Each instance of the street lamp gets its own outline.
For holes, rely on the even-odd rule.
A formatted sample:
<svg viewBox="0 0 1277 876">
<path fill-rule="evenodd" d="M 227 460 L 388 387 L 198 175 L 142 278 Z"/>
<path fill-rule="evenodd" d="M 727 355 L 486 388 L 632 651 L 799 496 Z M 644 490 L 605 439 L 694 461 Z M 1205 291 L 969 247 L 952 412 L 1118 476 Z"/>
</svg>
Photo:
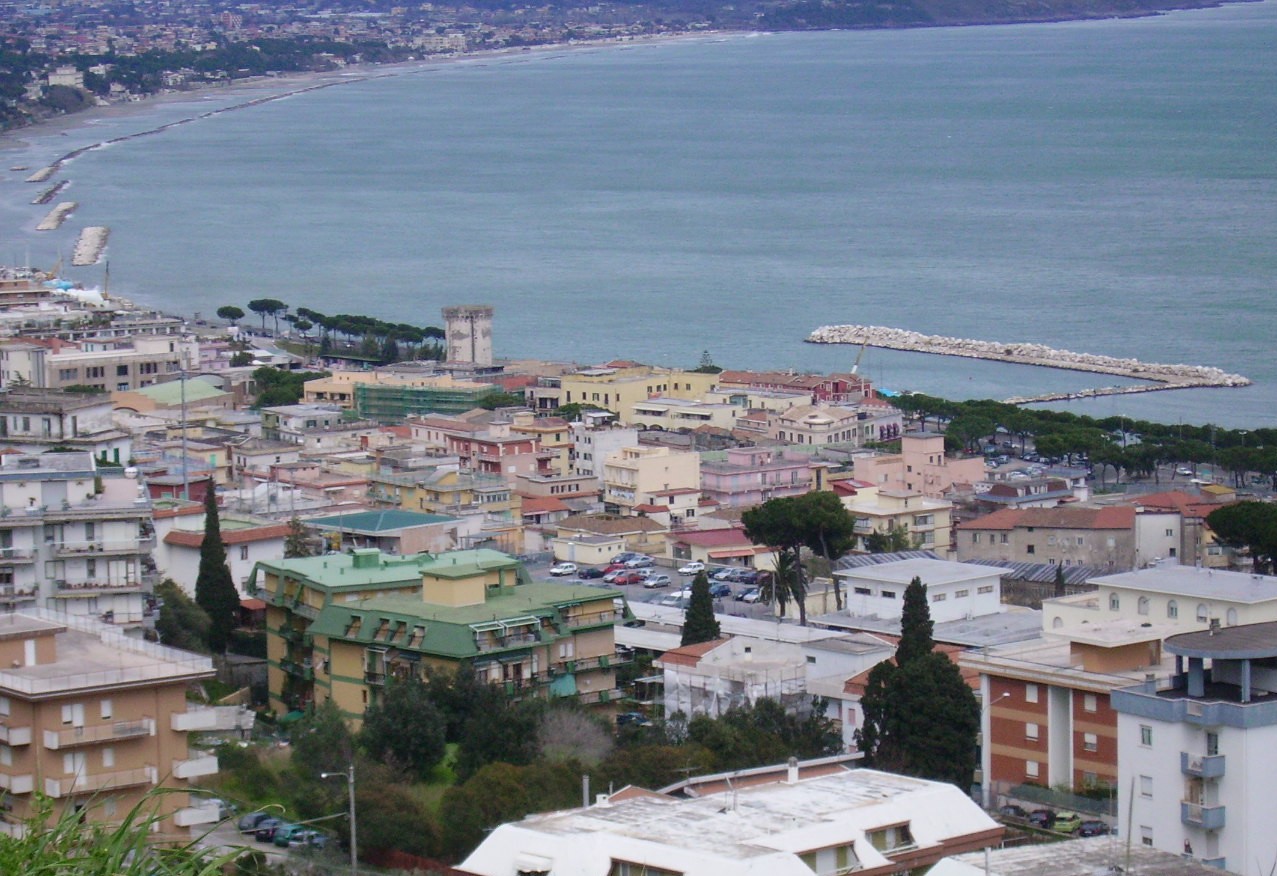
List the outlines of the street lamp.
<svg viewBox="0 0 1277 876">
<path fill-rule="evenodd" d="M 349 850 L 350 854 L 350 870 L 351 876 L 358 876 L 357 849 L 357 830 L 355 792 L 355 766 L 353 756 L 348 764 L 347 770 L 338 772 L 321 772 L 321 779 L 326 779 L 334 777 L 344 777 L 347 782 L 349 802 L 350 834 Z"/>
<path fill-rule="evenodd" d="M 1001 701 L 1011 696 L 1011 692 L 1004 692 L 997 697 L 982 705 L 981 738 L 981 787 L 983 799 L 983 807 L 986 811 L 990 809 L 991 803 L 991 768 L 992 764 L 991 745 L 991 713 L 992 707 Z"/>
</svg>

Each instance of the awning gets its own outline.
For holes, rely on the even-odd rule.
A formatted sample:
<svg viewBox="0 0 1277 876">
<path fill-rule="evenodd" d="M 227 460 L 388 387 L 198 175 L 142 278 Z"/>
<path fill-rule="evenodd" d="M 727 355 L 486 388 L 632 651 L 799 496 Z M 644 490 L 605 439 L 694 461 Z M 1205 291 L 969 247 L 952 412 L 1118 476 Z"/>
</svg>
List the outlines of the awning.
<svg viewBox="0 0 1277 876">
<path fill-rule="evenodd" d="M 752 547 L 748 548 L 727 549 L 708 552 L 708 556 L 715 559 L 749 557 L 755 555 L 756 549 Z"/>
<path fill-rule="evenodd" d="M 263 600 L 252 597 L 241 599 L 240 604 L 241 608 L 251 611 L 256 611 L 265 610 L 267 606 Z"/>
</svg>

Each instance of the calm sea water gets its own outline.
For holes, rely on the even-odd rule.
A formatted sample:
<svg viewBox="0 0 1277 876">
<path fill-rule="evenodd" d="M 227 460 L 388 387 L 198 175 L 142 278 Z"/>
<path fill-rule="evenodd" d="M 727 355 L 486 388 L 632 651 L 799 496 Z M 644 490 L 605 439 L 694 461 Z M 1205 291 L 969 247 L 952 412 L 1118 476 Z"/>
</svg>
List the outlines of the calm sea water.
<svg viewBox="0 0 1277 876">
<path fill-rule="evenodd" d="M 1277 297 L 1277 3 L 1265 2 L 1137 20 L 987 28 L 738 36 L 619 48 L 545 52 L 435 66 L 304 94 L 210 118 L 86 154 L 68 165 L 66 197 L 82 204 L 63 232 L 38 234 L 31 230 L 46 209 L 25 204 L 37 190 L 8 166 L 43 163 L 80 145 L 245 100 L 266 88 L 153 105 L 66 131 L 27 132 L 0 154 L 0 258 L 51 263 L 85 224 L 110 225 L 111 289 L 136 300 L 190 314 L 266 295 L 317 309 L 437 325 L 442 305 L 495 304 L 497 353 L 596 362 L 618 357 L 694 366 L 704 349 L 727 367 L 848 368 L 857 350 L 802 344 L 809 330 L 826 323 L 863 322 L 976 338 L 1035 341 L 1072 350 L 1213 365 L 1253 377 L 1252 389 L 1174 392 L 1093 402 L 1074 410 L 1246 427 L 1277 424 Z M 860 367 L 884 385 L 958 397 L 992 397 L 1097 384 L 1091 376 L 871 350 Z M 100 283 L 101 267 L 73 275 Z"/>
</svg>

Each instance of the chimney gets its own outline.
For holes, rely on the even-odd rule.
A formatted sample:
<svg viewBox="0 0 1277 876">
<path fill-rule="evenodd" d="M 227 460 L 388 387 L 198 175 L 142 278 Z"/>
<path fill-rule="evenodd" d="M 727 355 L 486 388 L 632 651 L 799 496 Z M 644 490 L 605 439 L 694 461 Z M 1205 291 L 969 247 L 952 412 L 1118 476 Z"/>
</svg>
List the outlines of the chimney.
<svg viewBox="0 0 1277 876">
<path fill-rule="evenodd" d="M 797 784 L 799 780 L 799 770 L 797 758 L 791 756 L 788 761 L 787 768 L 787 773 L 786 784 Z"/>
</svg>

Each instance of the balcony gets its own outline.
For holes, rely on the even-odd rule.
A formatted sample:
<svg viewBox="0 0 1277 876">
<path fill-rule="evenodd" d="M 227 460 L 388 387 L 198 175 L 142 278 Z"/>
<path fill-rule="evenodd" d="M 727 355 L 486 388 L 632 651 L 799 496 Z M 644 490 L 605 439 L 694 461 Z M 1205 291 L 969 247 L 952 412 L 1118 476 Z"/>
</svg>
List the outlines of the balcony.
<svg viewBox="0 0 1277 876">
<path fill-rule="evenodd" d="M 115 581 L 100 579 L 77 580 L 55 579 L 56 596 L 67 598 L 94 595 L 105 592 L 122 592 L 137 591 L 143 587 L 142 582 L 134 580 Z"/>
<path fill-rule="evenodd" d="M 181 760 L 173 760 L 172 775 L 179 779 L 187 779 L 216 774 L 218 770 L 218 760 L 216 756 L 209 755 Z"/>
<path fill-rule="evenodd" d="M 187 807 L 178 810 L 173 813 L 174 824 L 179 827 L 190 827 L 205 824 L 216 823 L 219 819 L 219 807 L 215 806 Z"/>
<path fill-rule="evenodd" d="M 61 730 L 45 730 L 43 736 L 45 748 L 53 750 L 109 742 L 114 742 L 154 735 L 156 723 L 150 717 L 137 720 L 69 728 Z"/>
<path fill-rule="evenodd" d="M 171 730 L 179 732 L 206 731 L 252 730 L 255 720 L 255 713 L 245 707 L 237 706 L 191 708 L 184 712 L 176 712 L 171 715 Z"/>
<path fill-rule="evenodd" d="M 0 788 L 12 794 L 24 794 L 31 793 L 34 789 L 34 780 L 32 774 L 9 775 L 11 774 L 0 773 Z"/>
<path fill-rule="evenodd" d="M 1186 775 L 1202 778 L 1222 778 L 1225 773 L 1225 755 L 1201 755 L 1181 751 L 1181 772 Z"/>
<path fill-rule="evenodd" d="M 89 775 L 83 774 L 71 778 L 57 779 L 45 778 L 44 789 L 47 796 L 56 798 L 91 793 L 103 790 L 156 784 L 158 780 L 157 771 L 152 765 L 139 768 L 99 773 Z"/>
<path fill-rule="evenodd" d="M 285 673 L 301 678 L 306 681 L 313 681 L 314 677 L 313 668 L 308 661 L 304 663 L 300 663 L 290 660 L 281 660 L 278 665 Z"/>
<path fill-rule="evenodd" d="M 102 540 L 74 542 L 60 542 L 53 545 L 54 554 L 59 557 L 107 555 L 118 554 L 138 554 L 148 550 L 144 545 L 148 540 L 140 537 L 136 539 L 112 541 Z M 151 547 L 155 546 L 153 537 L 149 539 Z"/>
<path fill-rule="evenodd" d="M 1219 830 L 1225 826 L 1225 807 L 1221 805 L 1205 805 L 1187 802 L 1181 802 L 1181 823 L 1209 830 Z"/>
<path fill-rule="evenodd" d="M 17 588 L 9 586 L 0 588 L 0 602 L 12 602 L 21 600 L 32 599 L 36 596 L 37 592 L 34 587 L 24 588 Z"/>
<path fill-rule="evenodd" d="M 375 686 L 384 686 L 386 679 L 386 674 L 383 672 L 377 672 L 366 670 L 364 674 L 365 683 Z"/>
<path fill-rule="evenodd" d="M 17 727 L 4 724 L 0 724 L 0 744 L 15 746 L 27 745 L 31 743 L 32 739 L 32 728 L 29 726 L 23 726 Z"/>
<path fill-rule="evenodd" d="M 592 626 L 600 626 L 624 622 L 624 610 L 612 609 L 606 611 L 593 613 L 573 615 L 567 617 L 562 625 L 566 629 L 573 629 Z"/>
<path fill-rule="evenodd" d="M 0 563 L 9 564 L 32 562 L 35 558 L 36 554 L 34 550 L 30 549 L 14 547 L 4 547 L 0 549 Z"/>
</svg>

